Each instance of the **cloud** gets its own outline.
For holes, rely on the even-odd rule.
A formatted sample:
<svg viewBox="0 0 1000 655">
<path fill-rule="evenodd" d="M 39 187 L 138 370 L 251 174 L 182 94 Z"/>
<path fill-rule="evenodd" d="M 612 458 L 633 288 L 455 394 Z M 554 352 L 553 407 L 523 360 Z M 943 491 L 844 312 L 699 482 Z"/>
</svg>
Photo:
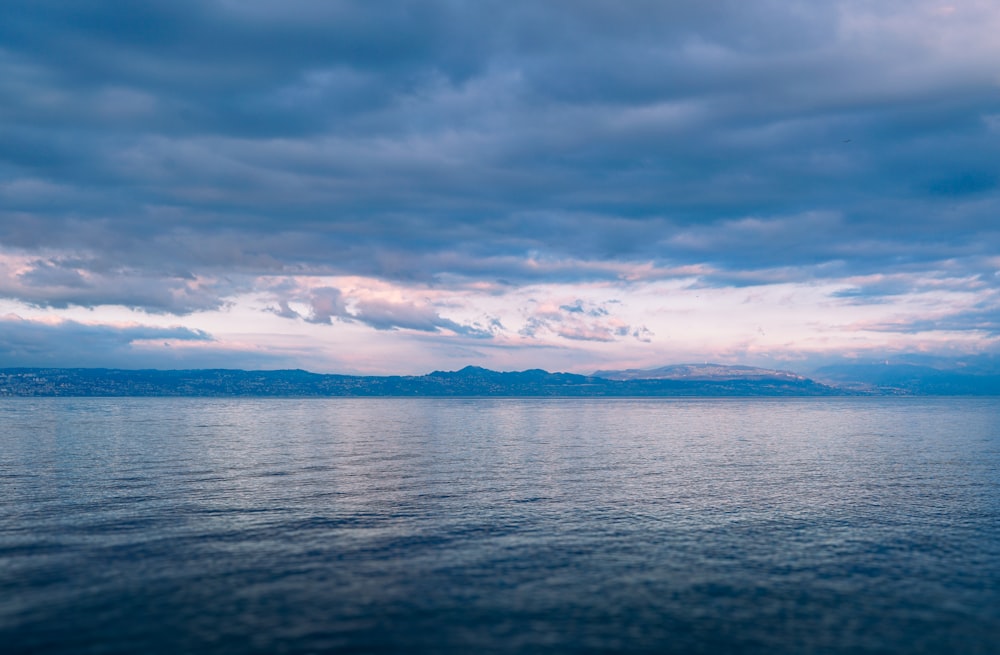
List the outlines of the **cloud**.
<svg viewBox="0 0 1000 655">
<path fill-rule="evenodd" d="M 199 362 L 237 366 L 241 364 L 263 365 L 267 358 L 239 352 L 227 352 L 206 332 L 181 326 L 161 327 L 142 325 L 113 325 L 89 324 L 66 320 L 58 321 L 30 320 L 9 314 L 0 318 L 0 361 L 4 367 L 64 367 L 179 368 Z"/>
<path fill-rule="evenodd" d="M 837 282 L 839 301 L 889 305 L 907 286 L 839 281 L 866 276 L 977 279 L 996 289 L 983 264 L 1000 250 L 1000 122 L 999 47 L 1000 11 L 989 3 L 913 1 L 633 3 L 407 0 L 384 7 L 356 0 L 150 1 L 136 4 L 13 0 L 5 4 L 0 32 L 0 298 L 51 309 L 123 307 L 180 317 L 222 312 L 247 295 L 265 294 L 271 312 L 291 320 L 460 338 L 503 334 L 484 313 L 460 317 L 439 299 L 476 291 L 495 298 L 532 285 L 563 285 L 563 309 L 529 315 L 513 332 L 619 343 L 640 338 L 646 319 L 588 315 L 572 287 L 601 284 L 619 298 L 654 280 L 684 280 L 694 289 Z M 367 295 L 324 285 L 327 277 L 376 279 L 416 293 L 411 297 Z M 275 279 L 312 278 L 296 292 L 276 293 Z"/>
<path fill-rule="evenodd" d="M 867 330 L 886 332 L 916 334 L 936 332 L 951 333 L 980 333 L 992 341 L 1000 336 L 1000 302 L 994 297 L 988 301 L 957 310 L 940 310 L 928 316 L 912 317 L 903 317 L 872 323 L 865 326 Z"/>
<path fill-rule="evenodd" d="M 337 321 L 363 324 L 380 331 L 409 330 L 434 333 L 445 330 L 458 335 L 480 338 L 489 338 L 503 329 L 498 320 L 488 321 L 486 326 L 476 323 L 461 323 L 441 316 L 437 308 L 429 301 L 418 302 L 392 299 L 380 296 L 378 290 L 359 288 L 346 295 L 341 289 L 329 286 L 303 287 L 290 280 L 285 283 L 272 284 L 271 288 L 277 295 L 277 307 L 271 306 L 270 311 L 279 316 L 293 319 L 302 318 L 309 323 L 322 324 L 332 324 Z M 308 305 L 308 312 L 304 315 L 291 307 L 292 301 Z M 387 287 L 381 292 L 397 294 L 399 290 Z"/>
<path fill-rule="evenodd" d="M 649 343 L 653 336 L 653 332 L 644 326 L 633 326 L 612 315 L 609 306 L 618 302 L 595 303 L 576 299 L 570 303 L 556 304 L 550 302 L 538 303 L 532 308 L 523 326 L 519 331 L 520 336 L 532 339 L 555 336 L 573 341 L 616 342 L 626 337 Z"/>
<path fill-rule="evenodd" d="M 443 328 L 459 334 L 489 336 L 475 329 L 441 317 L 431 306 L 412 303 L 396 303 L 374 299 L 359 301 L 352 317 L 379 330 L 389 330 L 402 328 L 428 332 L 433 332 Z"/>
<path fill-rule="evenodd" d="M 312 312 L 307 320 L 316 323 L 331 323 L 336 318 L 344 318 L 349 316 L 347 309 L 340 290 L 330 287 L 322 287 L 312 290 L 310 299 L 309 299 Z M 283 306 L 285 312 L 279 315 L 288 316 L 287 301 Z M 293 311 L 292 316 L 298 316 Z"/>
<path fill-rule="evenodd" d="M 227 298 L 245 288 L 233 277 L 210 278 L 177 271 L 112 266 L 107 262 L 62 256 L 34 259 L 22 256 L 4 256 L 0 252 L 0 296 L 15 299 L 37 307 L 64 308 L 74 306 L 92 308 L 110 305 L 141 309 L 149 313 L 183 315 L 199 311 L 216 310 L 225 306 Z"/>
<path fill-rule="evenodd" d="M 998 195 L 993 164 L 1000 148 L 990 119 L 1000 112 L 995 76 L 997 11 L 962 2 L 947 17 L 935 16 L 933 3 L 870 5 L 852 2 L 809 3 L 791 11 L 776 5 L 732 3 L 680 8 L 651 3 L 612 8 L 602 3 L 486 3 L 474 7 L 434 2 L 383 9 L 356 2 L 300 3 L 289 13 L 272 3 L 154 2 L 132 7 L 15 2 L 7 11 L 0 62 L 4 115 L 5 207 L 0 240 L 9 246 L 70 248 L 135 269 L 161 267 L 165 260 L 202 275 L 214 267 L 256 273 L 304 266 L 404 280 L 450 273 L 479 276 L 481 257 L 529 258 L 536 252 L 555 259 L 714 262 L 730 269 L 872 255 L 854 243 L 921 243 L 921 232 L 940 230 L 942 203 L 964 197 L 965 224 L 949 229 L 952 244 L 997 243 L 991 220 Z M 885 215 L 891 204 L 913 233 Z M 757 240 L 741 250 L 738 235 Z"/>
<path fill-rule="evenodd" d="M 830 297 L 844 299 L 854 304 L 885 303 L 903 296 L 918 296 L 922 294 L 954 294 L 975 295 L 985 299 L 993 294 L 990 276 L 979 273 L 956 278 L 940 270 L 936 275 L 898 273 L 889 275 L 879 274 L 872 274 L 864 276 L 854 276 L 841 280 L 851 285 L 832 292 Z"/>
</svg>

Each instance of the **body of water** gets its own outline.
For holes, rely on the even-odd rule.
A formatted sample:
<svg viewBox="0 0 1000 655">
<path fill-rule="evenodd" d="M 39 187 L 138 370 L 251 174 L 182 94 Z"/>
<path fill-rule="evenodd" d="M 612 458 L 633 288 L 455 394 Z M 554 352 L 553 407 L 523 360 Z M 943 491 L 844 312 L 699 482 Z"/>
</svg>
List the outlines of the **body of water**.
<svg viewBox="0 0 1000 655">
<path fill-rule="evenodd" d="M 0 650 L 9 653 L 997 653 L 1000 642 L 1000 399 L 639 399 L 0 399 Z"/>
</svg>

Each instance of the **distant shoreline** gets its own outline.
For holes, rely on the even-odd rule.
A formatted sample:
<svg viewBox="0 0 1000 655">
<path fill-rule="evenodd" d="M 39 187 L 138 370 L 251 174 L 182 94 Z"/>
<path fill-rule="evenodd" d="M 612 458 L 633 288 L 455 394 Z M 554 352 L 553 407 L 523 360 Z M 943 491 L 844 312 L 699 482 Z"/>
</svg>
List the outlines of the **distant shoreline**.
<svg viewBox="0 0 1000 655">
<path fill-rule="evenodd" d="M 235 397 L 288 398 L 339 397 L 402 397 L 509 398 L 530 397 L 645 398 L 808 397 L 893 396 L 985 396 L 998 394 L 990 383 L 975 387 L 965 384 L 923 393 L 897 388 L 864 388 L 831 385 L 786 372 L 753 372 L 749 377 L 739 377 L 726 369 L 713 380 L 693 377 L 640 378 L 633 371 L 628 379 L 605 377 L 533 370 L 503 373 L 471 366 L 457 371 L 439 371 L 417 376 L 365 376 L 311 373 L 303 370 L 248 371 L 233 369 L 204 369 L 182 370 L 78 368 L 0 368 L 0 397 Z M 736 372 L 747 367 L 730 367 Z"/>
</svg>

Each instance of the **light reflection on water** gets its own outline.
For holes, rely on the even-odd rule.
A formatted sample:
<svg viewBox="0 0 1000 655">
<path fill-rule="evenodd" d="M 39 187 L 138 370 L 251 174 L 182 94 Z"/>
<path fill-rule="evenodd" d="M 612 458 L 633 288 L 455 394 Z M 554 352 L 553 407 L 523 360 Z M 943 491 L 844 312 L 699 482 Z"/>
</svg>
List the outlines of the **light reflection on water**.
<svg viewBox="0 0 1000 655">
<path fill-rule="evenodd" d="M 1000 399 L 766 399 L 762 400 L 343 399 L 315 400 L 95 399 L 13 399 L 0 401 L 0 640 L 18 652 L 58 653 L 193 652 L 528 652 L 993 653 L 1000 634 Z"/>
</svg>

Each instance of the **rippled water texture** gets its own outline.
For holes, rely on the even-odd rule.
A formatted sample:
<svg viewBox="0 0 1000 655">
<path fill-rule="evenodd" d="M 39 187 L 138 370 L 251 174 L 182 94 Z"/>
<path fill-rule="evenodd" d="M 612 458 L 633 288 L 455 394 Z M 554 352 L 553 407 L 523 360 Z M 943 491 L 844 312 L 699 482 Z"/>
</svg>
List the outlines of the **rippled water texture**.
<svg viewBox="0 0 1000 655">
<path fill-rule="evenodd" d="M 5 399 L 0 404 L 0 646 L 6 653 L 387 653 L 391 652 L 478 653 L 997 653 L 1000 635 L 1000 399 L 647 400 L 419 399 L 245 400 L 163 399 Z"/>
</svg>

